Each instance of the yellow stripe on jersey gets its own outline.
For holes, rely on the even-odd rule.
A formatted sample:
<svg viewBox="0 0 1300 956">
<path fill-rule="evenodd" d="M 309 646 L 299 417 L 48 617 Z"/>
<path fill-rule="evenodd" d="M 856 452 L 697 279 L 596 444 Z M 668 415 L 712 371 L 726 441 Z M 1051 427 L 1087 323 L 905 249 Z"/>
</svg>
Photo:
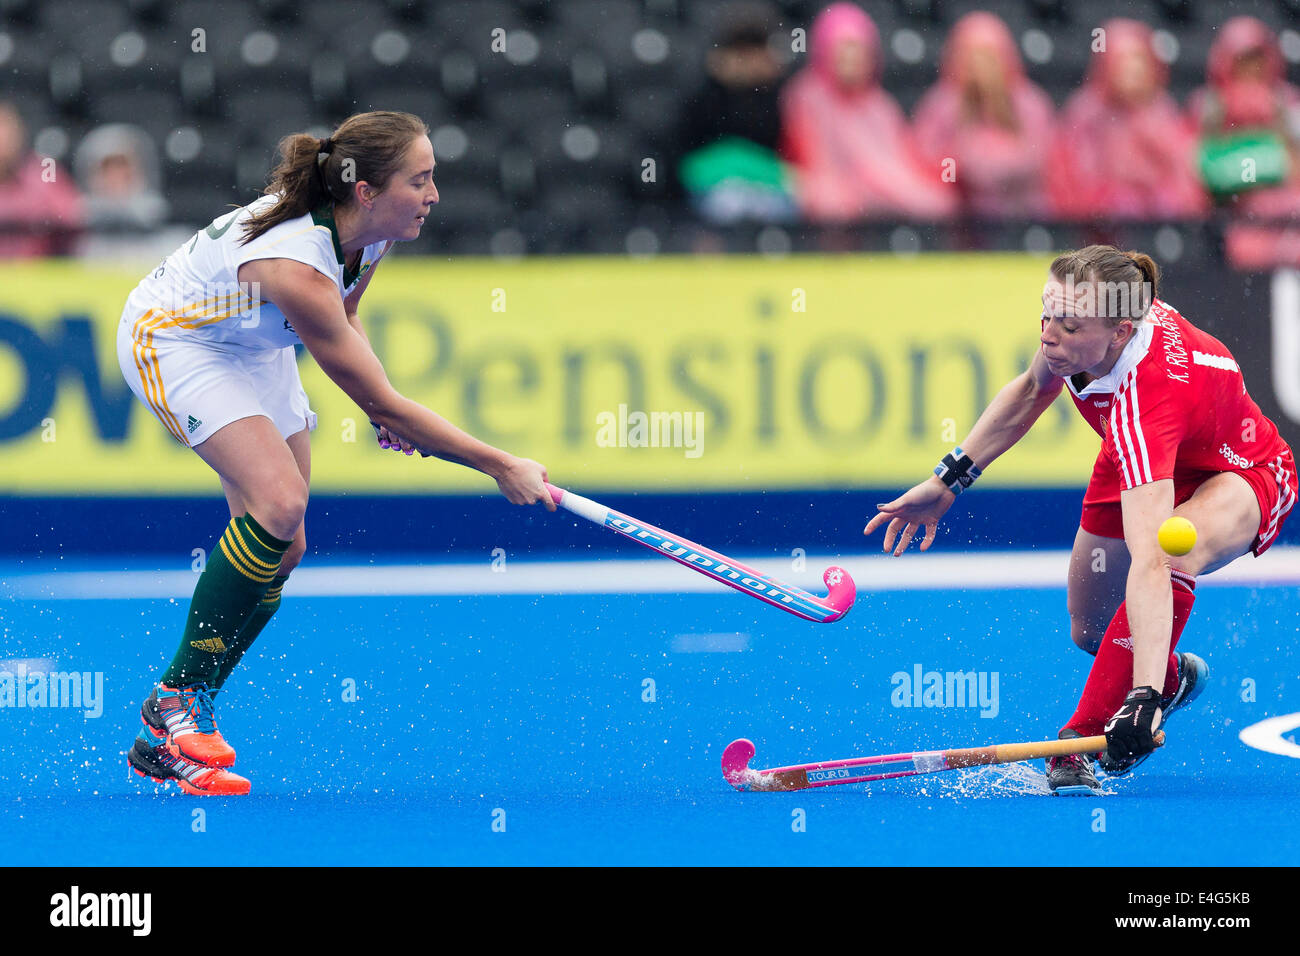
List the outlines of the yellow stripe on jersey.
<svg viewBox="0 0 1300 956">
<path fill-rule="evenodd" d="M 241 313 L 243 309 L 237 308 L 212 315 L 205 312 L 192 315 L 183 315 L 188 310 L 205 307 L 207 303 L 196 303 L 173 312 L 157 310 L 150 311 L 159 311 L 164 320 L 153 324 L 153 330 L 178 327 L 190 330 L 196 330 Z M 194 321 L 200 319 L 205 321 Z M 216 302 L 221 300 L 212 300 Z"/>
</svg>

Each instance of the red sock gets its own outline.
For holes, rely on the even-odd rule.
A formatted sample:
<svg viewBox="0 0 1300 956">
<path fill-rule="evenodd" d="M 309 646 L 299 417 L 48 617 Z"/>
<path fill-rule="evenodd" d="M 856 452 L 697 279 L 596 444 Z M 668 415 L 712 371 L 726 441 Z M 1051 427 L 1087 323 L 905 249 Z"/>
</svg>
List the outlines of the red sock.
<svg viewBox="0 0 1300 956">
<path fill-rule="evenodd" d="M 1107 629 L 1095 658 L 1076 711 L 1066 726 L 1082 736 L 1101 734 L 1107 720 L 1117 711 L 1132 688 L 1133 660 L 1131 632 L 1125 602 L 1120 606 Z M 1194 604 L 1195 578 L 1175 569 L 1172 573 L 1173 616 L 1169 657 L 1162 696 L 1171 697 L 1178 687 L 1177 660 L 1174 651 Z"/>
</svg>

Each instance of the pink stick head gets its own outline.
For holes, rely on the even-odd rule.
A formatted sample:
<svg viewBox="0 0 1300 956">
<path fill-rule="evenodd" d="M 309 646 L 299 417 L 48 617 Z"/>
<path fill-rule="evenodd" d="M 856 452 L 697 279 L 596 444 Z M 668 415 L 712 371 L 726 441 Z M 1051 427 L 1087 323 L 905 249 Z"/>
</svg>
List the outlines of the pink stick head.
<svg viewBox="0 0 1300 956">
<path fill-rule="evenodd" d="M 553 501 L 557 506 L 561 504 L 562 499 L 565 493 L 564 490 L 553 485 L 548 482 L 543 482 Z"/>
<path fill-rule="evenodd" d="M 836 566 L 831 566 L 823 573 L 823 580 L 829 589 L 827 603 L 839 613 L 839 617 L 843 617 L 853 605 L 856 598 L 856 585 L 850 574 L 843 568 Z"/>
<path fill-rule="evenodd" d="M 721 763 L 725 779 L 737 790 L 747 790 L 747 779 L 749 775 L 748 764 L 755 754 L 756 750 L 755 745 L 748 739 L 742 738 L 733 741 L 726 747 L 722 756 Z"/>
</svg>

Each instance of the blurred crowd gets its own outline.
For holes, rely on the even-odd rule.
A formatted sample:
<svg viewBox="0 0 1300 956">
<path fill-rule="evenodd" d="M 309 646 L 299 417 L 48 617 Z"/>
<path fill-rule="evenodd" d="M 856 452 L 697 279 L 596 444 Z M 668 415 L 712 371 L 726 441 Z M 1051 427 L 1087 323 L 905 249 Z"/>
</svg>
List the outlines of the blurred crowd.
<svg viewBox="0 0 1300 956">
<path fill-rule="evenodd" d="M 94 129 L 80 143 L 73 158 L 71 173 L 52 160 L 33 151 L 22 116 L 14 104 L 0 101 L 0 259 L 77 255 L 87 258 L 138 261 L 160 258 L 174 249 L 193 229 L 168 224 L 168 204 L 160 192 L 157 146 L 139 129 L 127 124 L 109 124 Z"/>
<path fill-rule="evenodd" d="M 1091 33 L 1091 63 L 1078 89 L 1059 107 L 1028 77 L 1012 32 L 996 14 L 973 11 L 957 21 L 947 35 L 936 79 L 909 117 L 882 83 L 882 43 L 871 17 L 852 2 L 833 2 L 802 32 L 781 30 L 776 11 L 763 0 L 737 0 L 724 8 L 708 51 L 705 86 L 684 98 L 681 120 L 662 147 L 672 164 L 678 195 L 701 221 L 720 227 L 739 222 L 833 224 L 873 221 L 1193 222 L 1221 213 L 1228 256 L 1239 267 L 1300 264 L 1300 231 L 1287 228 L 1300 220 L 1300 90 L 1287 82 L 1279 41 L 1262 21 L 1241 15 L 1224 21 L 1209 52 L 1205 83 L 1181 104 L 1174 98 L 1150 26 L 1131 19 L 1112 19 Z M 197 224 L 170 226 L 167 200 L 161 195 L 158 147 L 144 132 L 128 124 L 101 125 L 75 146 L 69 171 L 33 150 L 17 106 L 0 101 L 0 259 L 75 254 L 90 257 L 151 258 L 165 254 Z"/>
<path fill-rule="evenodd" d="M 701 216 L 718 224 L 743 218 L 838 223 L 875 219 L 939 221 L 955 219 L 1057 221 L 1188 221 L 1225 211 L 1227 251 L 1235 265 L 1249 267 L 1300 262 L 1300 241 L 1286 227 L 1300 222 L 1300 90 L 1287 82 L 1278 40 L 1263 22 L 1245 15 L 1226 20 L 1210 51 L 1205 83 L 1182 105 L 1169 93 L 1167 66 L 1157 53 L 1151 27 L 1131 19 L 1112 19 L 1093 32 L 1091 62 L 1083 82 L 1058 110 L 1045 92 L 1028 79 L 1015 41 L 1006 24 L 991 12 L 971 12 L 956 22 L 947 37 L 937 78 L 909 118 L 881 83 L 882 53 L 879 33 L 868 14 L 852 3 L 837 2 L 824 9 L 810 27 L 806 59 L 787 77 L 770 41 L 774 12 L 760 1 L 730 6 L 717 32 L 705 86 L 693 101 L 678 142 L 680 183 Z"/>
</svg>

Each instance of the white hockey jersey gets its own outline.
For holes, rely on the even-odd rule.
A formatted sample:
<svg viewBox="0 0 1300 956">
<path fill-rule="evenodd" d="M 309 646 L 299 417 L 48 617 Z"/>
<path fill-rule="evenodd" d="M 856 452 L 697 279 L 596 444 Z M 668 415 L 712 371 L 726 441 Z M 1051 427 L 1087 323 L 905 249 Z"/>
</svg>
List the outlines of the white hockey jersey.
<svg viewBox="0 0 1300 956">
<path fill-rule="evenodd" d="M 258 288 L 242 288 L 238 280 L 238 267 L 251 260 L 282 257 L 305 263 L 337 283 L 342 298 L 348 294 L 393 244 L 385 240 L 365 247 L 355 273 L 347 272 L 330 206 L 278 224 L 250 242 L 242 243 L 245 221 L 277 201 L 274 196 L 264 196 L 250 204 L 219 217 L 176 250 L 138 284 L 129 297 L 123 318 L 137 328 L 151 333 L 152 340 L 185 340 L 236 351 L 278 349 L 301 343 L 286 317 L 272 302 L 261 300 Z"/>
</svg>

